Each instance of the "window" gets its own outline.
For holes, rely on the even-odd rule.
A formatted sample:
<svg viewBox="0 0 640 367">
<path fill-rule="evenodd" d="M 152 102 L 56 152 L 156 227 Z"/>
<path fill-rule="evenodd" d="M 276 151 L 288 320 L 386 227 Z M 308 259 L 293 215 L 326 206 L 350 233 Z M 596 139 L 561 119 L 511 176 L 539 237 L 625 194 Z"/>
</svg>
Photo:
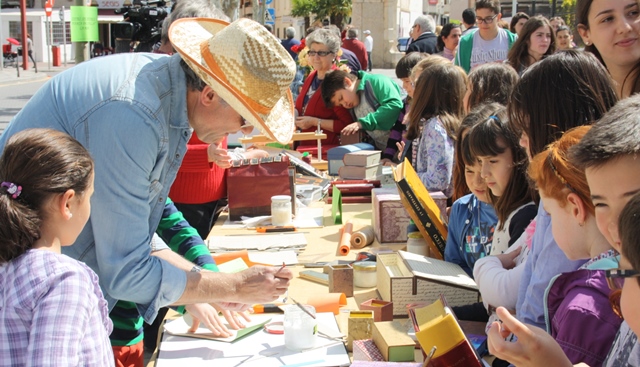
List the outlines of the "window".
<svg viewBox="0 0 640 367">
<path fill-rule="evenodd" d="M 21 23 L 17 21 L 9 21 L 9 37 L 15 38 L 16 39 L 21 40 L 22 36 L 21 31 Z M 32 22 L 28 21 L 27 24 L 27 33 L 32 34 L 33 30 Z"/>
<path fill-rule="evenodd" d="M 59 45 L 63 44 L 63 30 L 61 22 L 57 21 L 52 23 L 53 39 L 53 45 Z M 70 22 L 66 20 L 65 24 L 66 28 L 66 43 L 71 45 L 70 26 Z M 46 35 L 47 41 L 49 37 L 49 22 L 45 22 L 45 28 L 47 33 Z"/>
</svg>

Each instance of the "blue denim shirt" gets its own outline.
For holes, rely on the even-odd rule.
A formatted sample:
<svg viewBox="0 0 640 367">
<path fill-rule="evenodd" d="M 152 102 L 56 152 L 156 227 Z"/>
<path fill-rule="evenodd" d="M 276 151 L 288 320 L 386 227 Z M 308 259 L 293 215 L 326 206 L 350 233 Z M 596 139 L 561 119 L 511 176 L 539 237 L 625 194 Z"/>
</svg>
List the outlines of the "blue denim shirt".
<svg viewBox="0 0 640 367">
<path fill-rule="evenodd" d="M 91 200 L 91 215 L 89 221 L 73 246 L 62 248 L 64 253 L 89 265 L 99 276 L 101 287 L 111 310 L 118 299 L 135 302 L 141 315 L 149 322 L 153 321 L 159 308 L 173 303 L 182 295 L 186 286 L 186 273 L 150 254 L 153 245 L 165 246 L 158 237 L 152 239 L 161 217 L 169 190 L 186 151 L 186 145 L 192 133 L 187 114 L 185 75 L 181 68 L 179 54 L 172 57 L 152 54 L 119 54 L 84 62 L 54 77 L 41 88 L 14 118 L 0 139 L 0 150 L 4 147 L 9 137 L 19 131 L 36 127 L 60 130 L 74 137 L 89 150 L 95 162 L 95 192 Z"/>
</svg>

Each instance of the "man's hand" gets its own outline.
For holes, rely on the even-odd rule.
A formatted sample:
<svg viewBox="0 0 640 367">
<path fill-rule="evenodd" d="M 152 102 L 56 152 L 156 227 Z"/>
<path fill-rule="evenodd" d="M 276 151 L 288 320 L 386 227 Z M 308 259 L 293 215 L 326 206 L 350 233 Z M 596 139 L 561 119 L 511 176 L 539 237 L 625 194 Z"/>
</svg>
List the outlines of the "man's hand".
<svg viewBox="0 0 640 367">
<path fill-rule="evenodd" d="M 362 127 L 362 125 L 360 122 L 356 121 L 348 125 L 342 129 L 340 133 L 343 135 L 349 135 L 357 133 Z"/>
<path fill-rule="evenodd" d="M 224 169 L 231 167 L 231 157 L 228 153 L 227 149 L 222 148 L 222 143 L 218 144 L 219 145 L 211 144 L 208 146 L 207 151 L 209 162 L 212 162 Z"/>
<path fill-rule="evenodd" d="M 239 273 L 241 277 L 239 284 L 237 286 L 234 301 L 246 304 L 265 303 L 272 302 L 287 291 L 290 281 L 293 275 L 290 269 L 284 268 L 280 270 L 276 267 L 252 266 L 252 267 Z"/>
<path fill-rule="evenodd" d="M 495 255 L 500 261 L 504 269 L 511 269 L 515 267 L 516 266 L 515 259 L 521 252 L 522 251 L 522 247 L 508 253 L 498 254 L 500 255 Z"/>
<path fill-rule="evenodd" d="M 493 323 L 488 333 L 488 346 L 490 353 L 519 367 L 537 367 L 542 366 L 569 367 L 573 365 L 568 359 L 556 341 L 545 331 L 537 327 L 523 324 L 515 318 L 503 307 L 498 307 L 497 314 L 503 324 L 496 322 Z M 510 342 L 505 340 L 512 332 L 517 338 L 517 342 Z"/>
<path fill-rule="evenodd" d="M 192 317 L 193 318 L 193 322 L 188 332 L 195 332 L 198 328 L 201 321 L 215 336 L 228 337 L 232 335 L 220 318 L 216 309 L 210 305 L 205 303 L 186 305 L 185 308 Z"/>
</svg>

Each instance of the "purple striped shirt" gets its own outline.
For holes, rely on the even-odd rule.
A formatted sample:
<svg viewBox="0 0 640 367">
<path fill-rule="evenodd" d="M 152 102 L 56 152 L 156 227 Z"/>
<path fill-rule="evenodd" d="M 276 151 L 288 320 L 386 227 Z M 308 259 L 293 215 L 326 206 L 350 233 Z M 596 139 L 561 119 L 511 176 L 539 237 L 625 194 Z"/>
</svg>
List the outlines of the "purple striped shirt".
<svg viewBox="0 0 640 367">
<path fill-rule="evenodd" d="M 0 265 L 0 366 L 114 366 L 114 359 L 108 336 L 112 329 L 112 324 L 108 317 L 108 309 L 98 283 L 98 277 L 88 266 L 69 257 L 44 250 L 29 250 L 28 252 L 8 263 Z"/>
</svg>

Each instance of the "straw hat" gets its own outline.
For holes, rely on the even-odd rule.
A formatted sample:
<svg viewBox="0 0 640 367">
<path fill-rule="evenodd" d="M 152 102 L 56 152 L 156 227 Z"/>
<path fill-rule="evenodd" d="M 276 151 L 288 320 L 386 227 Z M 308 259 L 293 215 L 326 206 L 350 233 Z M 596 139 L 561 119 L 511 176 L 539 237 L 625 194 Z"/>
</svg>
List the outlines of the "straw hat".
<svg viewBox="0 0 640 367">
<path fill-rule="evenodd" d="M 296 66 L 294 61 L 276 38 L 257 22 L 244 18 L 238 20 L 230 24 L 224 21 L 205 18 L 185 18 L 174 21 L 169 30 L 169 38 L 172 44 L 192 70 L 225 101 L 249 123 L 271 138 L 281 143 L 289 143 L 294 129 L 294 118 L 292 97 L 289 87 L 296 73 Z"/>
</svg>

